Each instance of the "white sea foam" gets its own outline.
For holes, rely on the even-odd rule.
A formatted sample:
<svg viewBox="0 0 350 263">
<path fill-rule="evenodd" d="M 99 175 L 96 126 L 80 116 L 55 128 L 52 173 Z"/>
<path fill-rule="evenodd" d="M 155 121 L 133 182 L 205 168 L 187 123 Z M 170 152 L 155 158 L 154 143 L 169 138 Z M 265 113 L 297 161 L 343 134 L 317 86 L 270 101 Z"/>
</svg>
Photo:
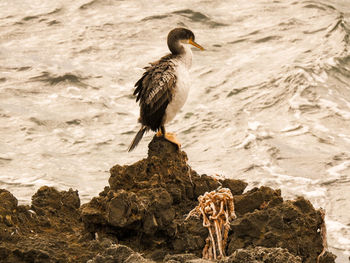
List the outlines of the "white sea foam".
<svg viewBox="0 0 350 263">
<path fill-rule="evenodd" d="M 335 177 L 339 177 L 341 176 L 340 172 L 345 170 L 350 167 L 350 161 L 347 161 L 343 162 L 339 164 L 328 169 L 327 168 L 327 173 L 332 176 Z"/>
<path fill-rule="evenodd" d="M 58 96 L 58 94 L 54 93 L 52 94 L 51 94 L 47 97 L 51 99 L 56 99 Z"/>
<path fill-rule="evenodd" d="M 308 132 L 309 131 L 309 127 L 307 126 L 300 126 L 300 129 L 298 129 L 287 131 L 285 133 L 286 136 L 295 136 L 304 134 Z"/>
<path fill-rule="evenodd" d="M 261 125 L 261 123 L 257 121 L 250 121 L 252 122 L 248 122 L 248 128 L 251 130 L 256 131 Z"/>
<path fill-rule="evenodd" d="M 345 110 L 339 109 L 339 107 L 336 103 L 329 100 L 324 99 L 320 99 L 321 105 L 323 107 L 333 111 L 335 113 L 343 117 L 344 119 L 349 120 L 350 118 L 350 112 Z"/>
<path fill-rule="evenodd" d="M 350 226 L 343 224 L 340 222 L 332 219 L 328 216 L 326 216 L 326 219 L 327 233 L 330 238 L 336 242 L 332 243 L 331 242 L 331 246 L 343 250 L 349 250 L 350 248 L 350 237 L 349 239 L 350 233 Z M 337 233 L 341 233 L 340 235 Z"/>
<path fill-rule="evenodd" d="M 318 130 L 322 131 L 323 132 L 329 132 L 329 129 L 323 125 L 319 123 L 315 123 L 313 127 Z"/>
<path fill-rule="evenodd" d="M 256 136 L 253 134 L 249 133 L 247 137 L 238 145 L 234 148 L 238 149 L 246 147 L 248 144 L 255 140 L 256 140 Z"/>
<path fill-rule="evenodd" d="M 288 102 L 291 108 L 297 110 L 303 105 L 311 106 L 313 105 L 312 103 L 308 101 L 308 99 L 301 97 L 301 92 L 306 88 L 302 86 L 299 86 L 297 89 L 297 90 L 293 96 Z"/>
<path fill-rule="evenodd" d="M 348 142 L 350 143 L 350 136 L 345 134 L 340 133 L 340 134 L 337 135 L 342 138 Z"/>
<path fill-rule="evenodd" d="M 301 128 L 302 126 L 300 124 L 296 124 L 294 125 L 290 125 L 279 131 L 283 132 L 287 132 L 294 131 Z"/>
<path fill-rule="evenodd" d="M 75 92 L 80 92 L 81 91 L 78 87 L 74 86 L 68 86 L 67 88 L 66 86 L 66 90 L 68 93 Z"/>
</svg>

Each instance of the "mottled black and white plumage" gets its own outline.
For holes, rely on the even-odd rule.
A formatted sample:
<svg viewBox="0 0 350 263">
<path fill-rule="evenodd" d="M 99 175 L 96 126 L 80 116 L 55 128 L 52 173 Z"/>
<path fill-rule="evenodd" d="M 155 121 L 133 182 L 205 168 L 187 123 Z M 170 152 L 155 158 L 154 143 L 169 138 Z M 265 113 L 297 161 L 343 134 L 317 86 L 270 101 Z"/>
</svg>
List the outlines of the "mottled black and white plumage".
<svg viewBox="0 0 350 263">
<path fill-rule="evenodd" d="M 183 28 L 176 28 L 169 32 L 167 42 L 171 53 L 163 57 L 159 60 L 146 67 L 143 76 L 135 83 L 135 90 L 133 94 L 137 96 L 136 99 L 140 106 L 140 116 L 139 120 L 141 127 L 139 131 L 136 135 L 129 148 L 129 151 L 133 150 L 137 145 L 146 131 L 150 129 L 154 131 L 161 131 L 162 135 L 170 141 L 174 142 L 166 136 L 164 125 L 172 120 L 184 104 L 187 98 L 190 84 L 188 72 L 192 63 L 192 54 L 191 50 L 187 44 L 191 44 L 201 49 L 204 49 L 194 42 L 195 37 L 191 30 Z"/>
</svg>

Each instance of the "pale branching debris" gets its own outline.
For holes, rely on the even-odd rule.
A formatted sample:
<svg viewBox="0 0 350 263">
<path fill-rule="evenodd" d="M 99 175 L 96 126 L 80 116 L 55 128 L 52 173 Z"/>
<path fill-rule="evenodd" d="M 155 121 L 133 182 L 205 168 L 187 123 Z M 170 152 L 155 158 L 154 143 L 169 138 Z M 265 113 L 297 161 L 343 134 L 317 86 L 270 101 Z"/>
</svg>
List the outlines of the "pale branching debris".
<svg viewBox="0 0 350 263">
<path fill-rule="evenodd" d="M 225 249 L 227 242 L 228 234 L 230 227 L 230 222 L 237 217 L 234 210 L 233 196 L 229 188 L 222 188 L 210 192 L 206 192 L 205 194 L 198 197 L 199 204 L 192 210 L 191 210 L 186 219 L 187 220 L 190 216 L 203 217 L 203 226 L 208 228 L 209 235 L 203 250 L 203 258 L 213 260 L 211 259 L 223 258 L 225 255 Z"/>
</svg>

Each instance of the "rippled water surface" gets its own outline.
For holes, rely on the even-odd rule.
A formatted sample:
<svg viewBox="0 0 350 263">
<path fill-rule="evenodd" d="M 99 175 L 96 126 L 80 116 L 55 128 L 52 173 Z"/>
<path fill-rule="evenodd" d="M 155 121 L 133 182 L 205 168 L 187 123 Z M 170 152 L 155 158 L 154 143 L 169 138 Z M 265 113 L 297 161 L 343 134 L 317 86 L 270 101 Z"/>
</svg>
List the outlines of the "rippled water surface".
<svg viewBox="0 0 350 263">
<path fill-rule="evenodd" d="M 127 154 L 126 149 L 139 127 L 136 121 L 139 109 L 132 96 L 133 86 L 143 72 L 143 67 L 167 53 L 166 36 L 171 29 L 178 26 L 188 27 L 195 33 L 197 42 L 206 48 L 205 53 L 195 50 L 192 71 L 193 82 L 189 97 L 182 111 L 168 127 L 169 131 L 176 132 L 193 168 L 199 172 L 246 180 L 253 187 L 262 184 L 281 189 L 286 198 L 303 195 L 310 199 L 316 207 L 325 207 L 327 214 L 329 246 L 338 256 L 337 262 L 347 262 L 350 254 L 350 66 L 350 4 L 349 0 L 309 1 L 284 0 L 280 1 L 208 1 L 134 1 L 100 0 L 86 1 L 2 0 L 0 4 L 0 187 L 11 190 L 22 203 L 28 203 L 32 194 L 42 185 L 51 185 L 63 189 L 71 188 L 78 189 L 83 202 L 100 192 L 107 183 L 109 168 L 116 163 L 129 164 L 146 156 L 147 145 L 153 135 L 149 133 L 134 152 Z"/>
</svg>

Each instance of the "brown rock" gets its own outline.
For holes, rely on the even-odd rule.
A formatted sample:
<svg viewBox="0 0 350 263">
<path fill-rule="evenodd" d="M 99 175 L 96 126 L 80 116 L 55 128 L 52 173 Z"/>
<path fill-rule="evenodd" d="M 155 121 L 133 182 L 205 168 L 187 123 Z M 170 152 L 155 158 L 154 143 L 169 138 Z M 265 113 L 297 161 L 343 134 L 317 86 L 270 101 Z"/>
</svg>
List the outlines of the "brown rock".
<svg viewBox="0 0 350 263">
<path fill-rule="evenodd" d="M 267 262 L 272 263 L 302 263 L 300 257 L 295 256 L 286 249 L 278 248 L 272 248 L 256 247 L 249 249 L 239 249 L 234 252 L 230 257 L 224 260 L 225 263 L 263 263 Z"/>
<path fill-rule="evenodd" d="M 196 252 L 199 256 L 203 247 L 207 231 L 199 220 L 195 221 L 191 220 L 187 222 L 184 221 L 185 216 L 196 204 L 198 196 L 215 189 L 223 185 L 230 188 L 236 194 L 242 194 L 247 184 L 239 180 L 216 180 L 206 175 L 199 175 L 188 166 L 186 153 L 177 149 L 173 144 L 160 138 L 155 137 L 149 145 L 148 157 L 129 166 L 123 166 L 117 165 L 111 168 L 111 176 L 109 180 L 110 187 L 89 203 L 82 206 L 81 214 L 87 230 L 91 232 L 96 232 L 102 235 L 106 233 L 112 233 L 120 240 L 126 240 L 134 238 L 136 232 L 138 237 L 136 244 L 140 244 L 150 251 L 158 249 L 183 252 Z"/>
<path fill-rule="evenodd" d="M 85 262 L 102 250 L 101 246 L 99 245 L 92 249 L 87 243 L 80 242 L 83 225 L 80 220 L 80 214 L 78 210 L 80 200 L 77 191 L 64 191 L 60 192 L 51 187 L 42 187 L 38 191 L 32 198 L 33 202 L 32 206 L 17 206 L 17 200 L 7 190 L 0 190 L 0 204 L 4 204 L 0 209 L 0 241 L 0 262 L 5 263 L 38 262 Z"/>
<path fill-rule="evenodd" d="M 287 248 L 289 252 L 302 258 L 303 262 L 309 263 L 316 262 L 316 258 L 322 252 L 322 240 L 318 230 L 322 221 L 320 213 L 313 208 L 310 202 L 300 197 L 294 201 L 288 201 L 272 206 L 268 206 L 263 209 L 256 209 L 252 212 L 248 212 L 237 218 L 231 225 L 232 233 L 231 231 L 228 251 L 229 255 L 239 248 L 249 248 L 257 246 L 272 247 L 278 247 Z M 254 190 L 255 196 L 264 196 L 264 198 L 256 198 L 261 202 L 266 199 L 265 193 L 270 191 L 263 187 Z M 251 204 L 251 193 L 246 193 L 248 204 Z M 245 199 L 244 194 L 239 202 L 244 202 Z M 274 193 L 271 197 L 275 197 Z M 260 194 L 257 192 L 263 192 Z"/>
<path fill-rule="evenodd" d="M 4 189 L 0 189 L 0 209 L 3 211 L 8 210 L 6 211 L 11 211 L 15 209 L 16 208 L 18 204 L 18 200 L 8 191 Z"/>
<path fill-rule="evenodd" d="M 314 209 L 310 202 L 301 197 L 293 201 L 283 201 L 280 190 L 276 190 L 266 187 L 255 188 L 242 194 L 247 184 L 239 180 L 223 179 L 215 179 L 206 175 L 199 176 L 187 163 L 187 153 L 178 150 L 174 145 L 156 136 L 149 145 L 148 157 L 133 164 L 124 166 L 116 165 L 110 169 L 109 184 L 99 195 L 80 207 L 80 201 L 77 190 L 59 191 L 51 187 L 44 186 L 33 196 L 31 206 L 18 206 L 17 199 L 8 191 L 0 189 L 0 262 L 83 262 L 98 263 L 121 262 L 126 263 L 153 262 L 149 259 L 171 263 L 208 263 L 200 258 L 208 232 L 199 218 L 191 218 L 185 221 L 185 217 L 198 203 L 198 196 L 221 187 L 228 187 L 233 193 L 238 218 L 232 222 L 228 240 L 229 244 L 225 254 L 230 256 L 221 263 L 252 262 L 302 262 L 316 262 L 316 258 L 322 250 L 322 241 L 319 231 L 322 221 L 320 213 Z M 328 252 L 321 258 L 320 263 L 333 263 L 335 256 Z M 165 255 L 179 253 L 172 256 Z"/>
<path fill-rule="evenodd" d="M 235 204 L 235 210 L 239 216 L 240 215 L 250 212 L 254 212 L 257 208 L 258 210 L 268 206 L 273 206 L 279 204 L 283 202 L 283 198 L 281 196 L 281 190 L 274 190 L 268 187 L 263 186 L 259 188 L 254 188 L 243 195 L 239 195 L 235 196 L 234 200 Z"/>
<path fill-rule="evenodd" d="M 132 192 L 127 192 L 124 190 L 120 190 L 115 193 L 113 198 L 108 202 L 107 207 L 107 220 L 110 225 L 117 227 L 123 227 L 128 226 L 137 221 L 140 221 L 143 213 L 143 208 L 138 206 L 140 202 L 138 199 L 137 195 Z"/>
</svg>

